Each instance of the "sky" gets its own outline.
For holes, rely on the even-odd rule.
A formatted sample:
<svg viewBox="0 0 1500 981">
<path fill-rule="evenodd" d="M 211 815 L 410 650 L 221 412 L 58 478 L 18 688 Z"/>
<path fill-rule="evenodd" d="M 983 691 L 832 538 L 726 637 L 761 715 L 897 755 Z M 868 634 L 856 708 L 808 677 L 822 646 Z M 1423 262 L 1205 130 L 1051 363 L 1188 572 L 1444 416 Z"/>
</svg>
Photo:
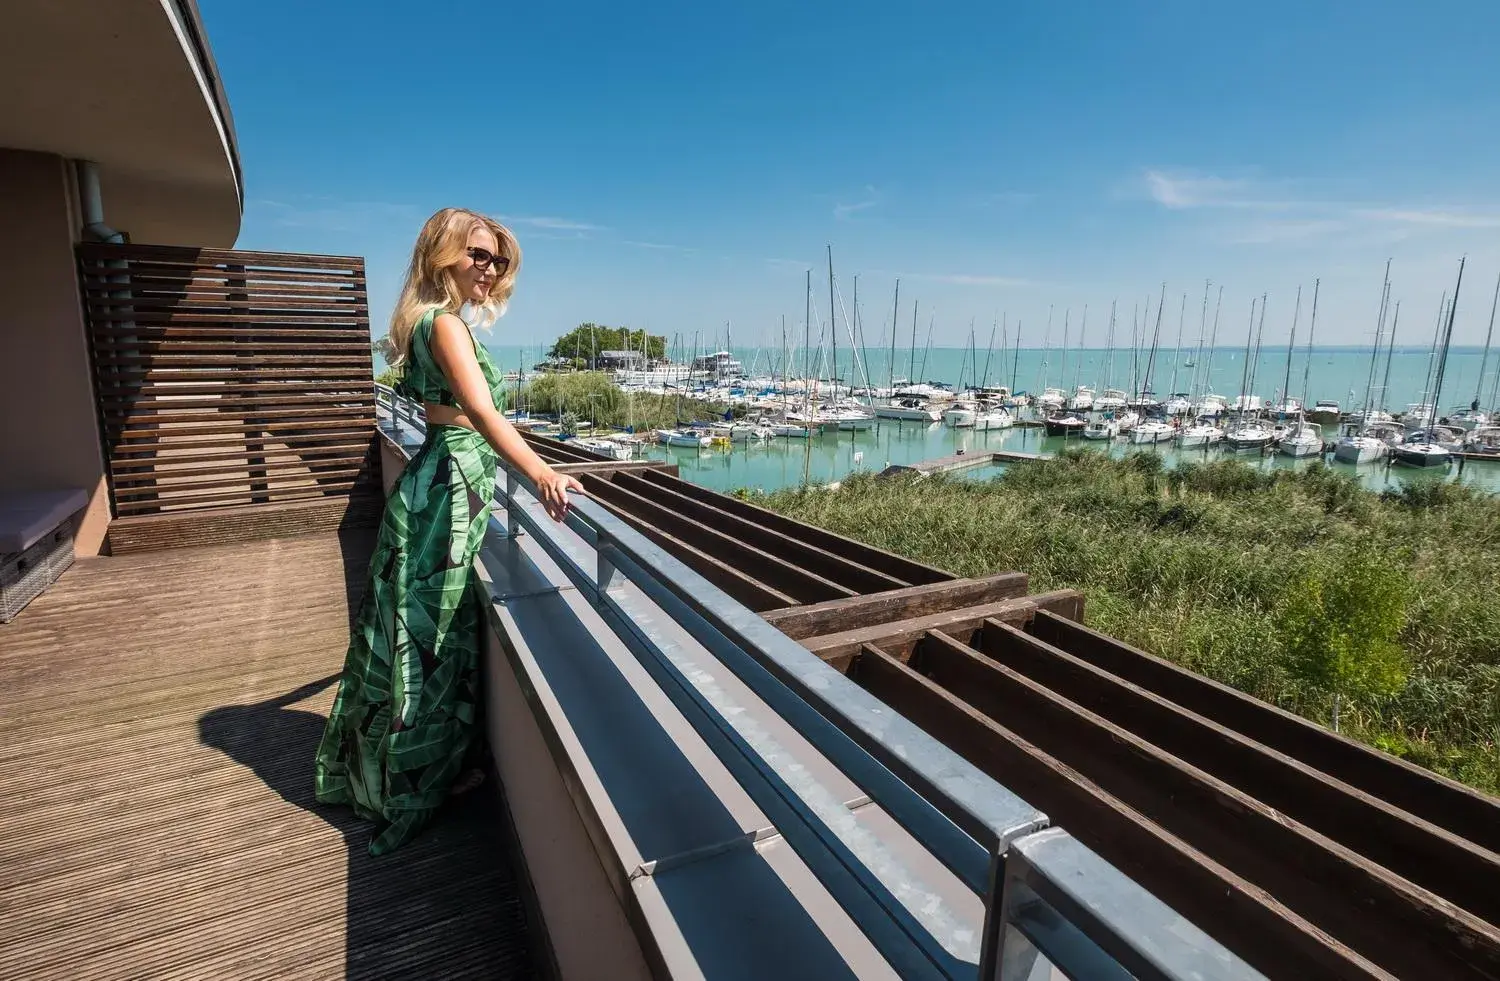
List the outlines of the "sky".
<svg viewBox="0 0 1500 981">
<path fill-rule="evenodd" d="M 382 334 L 417 230 L 435 209 L 459 205 L 494 215 L 514 229 L 525 252 L 515 296 L 491 343 L 541 345 L 583 321 L 644 328 L 708 348 L 732 322 L 735 344 L 780 344 L 781 317 L 795 335 L 804 317 L 806 271 L 813 272 L 815 318 L 828 319 L 827 248 L 832 247 L 841 333 L 857 277 L 866 342 L 888 336 L 895 280 L 901 279 L 901 337 L 910 333 L 913 300 L 939 346 L 965 344 L 972 322 L 982 345 L 997 318 L 1027 346 L 1060 342 L 1065 314 L 1074 344 L 1087 305 L 1086 345 L 1102 346 L 1110 303 L 1117 303 L 1117 335 L 1128 336 L 1133 309 L 1167 292 L 1164 334 L 1174 334 L 1186 293 L 1188 338 L 1197 333 L 1206 281 L 1212 281 L 1209 320 L 1223 288 L 1220 344 L 1243 343 L 1252 300 L 1266 295 L 1266 338 L 1287 336 L 1296 311 L 1305 338 L 1314 281 L 1319 279 L 1318 343 L 1368 345 L 1374 336 L 1386 260 L 1403 310 L 1400 343 L 1426 343 L 1462 256 L 1468 256 L 1453 342 L 1483 344 L 1500 266 L 1500 5 L 1490 0 L 1303 0 L 1232 4 L 1185 0 L 1013 0 L 1003 3 L 622 3 L 514 4 L 199 0 L 237 128 L 246 192 L 239 248 L 365 256 L 374 334 Z"/>
</svg>

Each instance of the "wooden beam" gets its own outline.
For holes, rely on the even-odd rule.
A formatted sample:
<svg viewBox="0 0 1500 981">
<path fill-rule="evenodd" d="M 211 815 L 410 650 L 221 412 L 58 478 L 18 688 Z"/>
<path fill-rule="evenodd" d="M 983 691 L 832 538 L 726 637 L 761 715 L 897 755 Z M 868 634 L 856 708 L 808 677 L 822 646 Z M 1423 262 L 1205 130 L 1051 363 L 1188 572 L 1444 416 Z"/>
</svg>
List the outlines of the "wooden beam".
<svg viewBox="0 0 1500 981">
<path fill-rule="evenodd" d="M 1253 882 L 1330 935 L 1398 977 L 1500 978 L 1500 929 L 1452 905 L 1224 781 L 1177 758 L 1149 742 L 938 631 L 924 637 L 911 659 L 912 668 L 1025 739 L 1248 881 Z"/>
<path fill-rule="evenodd" d="M 839 583 L 858 593 L 889 590 L 909 585 L 907 581 L 865 566 L 851 559 L 803 541 L 800 536 L 789 535 L 733 513 L 717 505 L 708 503 L 639 476 L 621 473 L 613 478 L 615 482 L 644 497 L 765 551 L 778 555 L 826 578 Z"/>
<path fill-rule="evenodd" d="M 767 528 L 792 536 L 830 552 L 847 558 L 908 583 L 919 584 L 951 580 L 958 578 L 948 572 L 807 524 L 739 499 L 672 477 L 653 472 L 646 478 L 679 493 L 708 503 Z"/>
<path fill-rule="evenodd" d="M 990 618 L 1021 624 L 1028 622 L 1038 609 L 1058 608 L 1069 609 L 1081 603 L 1081 597 L 1075 591 L 1066 590 L 1005 600 L 931 614 L 883 624 L 875 624 L 802 639 L 802 645 L 843 671 L 862 645 L 873 644 L 902 659 L 907 657 L 915 643 L 930 630 L 944 630 L 967 638 L 981 628 L 985 620 Z"/>
<path fill-rule="evenodd" d="M 776 608 L 795 601 L 787 595 L 654 526 L 640 524 L 625 510 L 604 496 L 595 493 L 595 499 L 618 517 L 637 528 L 640 532 L 738 601 L 753 610 Z"/>
<path fill-rule="evenodd" d="M 1500 856 L 1218 724 L 1213 720 L 1191 712 L 1004 623 L 991 620 L 981 629 L 979 650 L 997 662 L 1247 794 L 1393 872 L 1492 923 L 1500 924 Z"/>
<path fill-rule="evenodd" d="M 763 613 L 762 617 L 791 638 L 798 639 L 922 616 L 958 608 L 984 604 L 1026 595 L 1029 576 L 1019 572 L 1005 572 L 978 579 L 966 579 L 902 587 L 861 596 L 788 607 Z"/>
<path fill-rule="evenodd" d="M 640 497 L 624 487 L 593 474 L 585 474 L 582 479 L 587 490 L 597 498 L 611 501 L 627 515 L 626 520 L 639 527 L 653 526 L 683 541 L 691 541 L 698 550 L 799 601 L 816 601 L 854 594 L 852 590 L 774 555 L 741 542 L 711 527 L 687 518 L 665 507 Z"/>
<path fill-rule="evenodd" d="M 1074 622 L 1044 613 L 1035 618 L 1027 629 L 1041 640 L 1137 686 L 1352 785 L 1377 798 L 1495 852 L 1500 852 L 1500 801 L 1458 783 L 1334 733 L 1314 723 Z"/>
<path fill-rule="evenodd" d="M 1331 938 L 1272 896 L 1116 798 L 1077 771 L 975 709 L 876 646 L 863 645 L 849 675 L 863 687 L 1028 801 L 1173 909 L 1189 912 L 1195 924 L 1270 978 L 1354 978 L 1391 980 L 1391 975 Z"/>
</svg>

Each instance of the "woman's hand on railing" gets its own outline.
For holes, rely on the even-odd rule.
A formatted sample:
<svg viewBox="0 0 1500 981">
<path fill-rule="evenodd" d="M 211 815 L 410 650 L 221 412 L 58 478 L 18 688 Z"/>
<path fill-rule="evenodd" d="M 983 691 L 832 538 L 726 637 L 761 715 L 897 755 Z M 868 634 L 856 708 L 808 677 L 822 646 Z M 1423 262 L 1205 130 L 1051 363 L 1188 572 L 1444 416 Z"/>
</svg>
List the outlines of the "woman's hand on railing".
<svg viewBox="0 0 1500 981">
<path fill-rule="evenodd" d="M 568 491 L 583 493 L 584 488 L 578 480 L 569 475 L 559 473 L 547 466 L 535 480 L 539 497 L 549 516 L 558 521 L 565 519 L 569 506 Z"/>
</svg>

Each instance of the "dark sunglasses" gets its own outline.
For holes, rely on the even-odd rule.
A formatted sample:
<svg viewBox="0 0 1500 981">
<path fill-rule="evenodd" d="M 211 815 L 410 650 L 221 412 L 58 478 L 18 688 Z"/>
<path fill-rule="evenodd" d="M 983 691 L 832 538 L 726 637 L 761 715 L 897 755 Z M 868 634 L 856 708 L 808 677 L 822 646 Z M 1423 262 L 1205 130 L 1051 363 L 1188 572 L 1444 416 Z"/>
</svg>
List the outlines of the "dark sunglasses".
<svg viewBox="0 0 1500 981">
<path fill-rule="evenodd" d="M 466 251 L 476 267 L 482 270 L 488 269 L 492 264 L 496 265 L 498 273 L 502 274 L 507 270 L 511 260 L 506 256 L 494 254 L 482 248 L 470 247 Z"/>
</svg>

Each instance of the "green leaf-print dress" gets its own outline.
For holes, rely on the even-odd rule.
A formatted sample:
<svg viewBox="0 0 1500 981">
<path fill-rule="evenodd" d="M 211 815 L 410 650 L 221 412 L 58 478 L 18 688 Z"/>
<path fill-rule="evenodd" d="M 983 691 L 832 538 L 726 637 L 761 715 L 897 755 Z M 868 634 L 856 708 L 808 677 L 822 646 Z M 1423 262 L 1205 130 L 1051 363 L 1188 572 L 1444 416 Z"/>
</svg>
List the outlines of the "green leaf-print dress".
<svg viewBox="0 0 1500 981">
<path fill-rule="evenodd" d="M 315 784 L 318 801 L 352 805 L 357 813 L 376 822 L 370 853 L 380 855 L 412 838 L 443 802 L 475 738 L 480 692 L 478 667 L 481 612 L 473 566 L 490 514 L 498 457 L 483 436 L 465 427 L 428 425 L 426 439 L 389 494 L 369 572 L 369 581 L 347 652 L 338 692 L 316 755 Z M 429 348 L 436 308 L 415 326 L 399 392 L 417 400 L 446 405 L 457 403 Z M 476 355 L 497 406 L 503 408 L 500 376 L 483 347 L 475 343 Z"/>
</svg>

